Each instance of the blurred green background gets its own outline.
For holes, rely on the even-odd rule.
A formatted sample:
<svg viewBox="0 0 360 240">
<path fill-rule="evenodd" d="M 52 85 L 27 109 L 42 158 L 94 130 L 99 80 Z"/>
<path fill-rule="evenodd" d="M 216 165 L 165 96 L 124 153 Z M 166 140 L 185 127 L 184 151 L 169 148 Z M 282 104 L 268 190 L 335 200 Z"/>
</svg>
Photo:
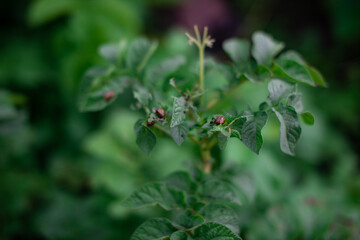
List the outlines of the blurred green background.
<svg viewBox="0 0 360 240">
<path fill-rule="evenodd" d="M 215 58 L 226 59 L 220 48 L 223 40 L 232 37 L 249 38 L 254 30 L 264 30 L 302 54 L 309 63 L 320 70 L 330 85 L 327 89 L 312 89 L 304 87 L 305 108 L 313 112 L 317 121 L 314 126 L 304 126 L 296 157 L 288 157 L 279 151 L 278 124 L 274 119 L 265 127 L 264 148 L 258 157 L 248 150 L 235 139 L 230 142 L 222 157 L 245 173 L 238 181 L 246 191 L 243 210 L 242 235 L 245 239 L 343 239 L 360 239 L 360 161 L 359 157 L 360 147 L 360 0 L 330 0 L 326 1 L 248 0 L 235 1 L 215 0 L 19 0 L 15 1 L 3 0 L 0 5 L 0 239 L 128 239 L 136 227 L 147 218 L 169 214 L 157 208 L 133 211 L 122 208 L 120 204 L 122 199 L 143 183 L 160 179 L 172 171 L 186 168 L 185 162 L 196 157 L 196 152 L 188 141 L 180 148 L 173 141 L 161 140 L 149 159 L 136 147 L 133 126 L 140 114 L 129 109 L 131 93 L 127 93 L 103 112 L 80 114 L 77 109 L 77 88 L 84 72 L 90 65 L 103 63 L 97 52 L 99 44 L 143 36 L 160 39 L 160 47 L 153 60 L 178 54 L 195 57 L 195 49 L 188 46 L 184 31 L 190 31 L 194 24 L 209 26 L 211 35 L 217 40 L 210 52 Z M 266 97 L 266 85 L 247 83 L 228 98 L 226 106 L 255 106 Z"/>
</svg>

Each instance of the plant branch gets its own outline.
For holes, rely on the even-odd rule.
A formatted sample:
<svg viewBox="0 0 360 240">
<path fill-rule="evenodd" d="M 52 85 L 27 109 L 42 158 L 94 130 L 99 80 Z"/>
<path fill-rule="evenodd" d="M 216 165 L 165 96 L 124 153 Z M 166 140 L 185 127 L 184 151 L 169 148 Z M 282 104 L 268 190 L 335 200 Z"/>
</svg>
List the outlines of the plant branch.
<svg viewBox="0 0 360 240">
<path fill-rule="evenodd" d="M 197 41 L 200 43 L 201 43 L 201 39 L 199 30 L 197 25 L 195 25 L 194 28 L 196 36 Z"/>
</svg>

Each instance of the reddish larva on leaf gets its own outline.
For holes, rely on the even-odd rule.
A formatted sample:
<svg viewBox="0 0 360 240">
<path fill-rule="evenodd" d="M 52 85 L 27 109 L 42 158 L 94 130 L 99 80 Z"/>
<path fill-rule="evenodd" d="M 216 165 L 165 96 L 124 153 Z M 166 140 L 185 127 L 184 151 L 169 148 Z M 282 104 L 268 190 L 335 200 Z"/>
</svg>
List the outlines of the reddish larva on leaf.
<svg viewBox="0 0 360 240">
<path fill-rule="evenodd" d="M 103 97 L 105 101 L 109 101 L 113 99 L 115 95 L 116 94 L 112 91 L 109 91 L 105 93 Z"/>
<path fill-rule="evenodd" d="M 159 118 L 164 118 L 166 115 L 166 113 L 164 109 L 160 108 L 158 108 L 158 110 L 157 108 L 155 112 L 156 114 Z"/>
<path fill-rule="evenodd" d="M 217 125 L 221 125 L 225 123 L 225 118 L 222 116 L 218 116 L 215 121 L 216 126 Z"/>
<path fill-rule="evenodd" d="M 155 120 L 149 122 L 148 120 L 147 123 L 148 128 L 149 127 L 153 126 L 156 122 Z"/>
</svg>

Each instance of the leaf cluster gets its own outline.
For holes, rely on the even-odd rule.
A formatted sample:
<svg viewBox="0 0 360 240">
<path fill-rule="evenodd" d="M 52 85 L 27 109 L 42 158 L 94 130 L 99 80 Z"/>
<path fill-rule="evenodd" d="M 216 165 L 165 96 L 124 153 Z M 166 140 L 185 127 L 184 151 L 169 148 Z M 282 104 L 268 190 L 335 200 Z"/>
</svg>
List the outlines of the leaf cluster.
<svg viewBox="0 0 360 240">
<path fill-rule="evenodd" d="M 126 207 L 135 208 L 154 205 L 158 205 L 167 210 L 171 210 L 175 212 L 175 217 L 171 220 L 164 218 L 157 218 L 149 220 L 139 226 L 132 236 L 131 240 L 144 239 L 166 239 L 174 240 L 181 239 L 186 240 L 191 239 L 195 240 L 210 239 L 228 239 L 239 240 L 239 214 L 240 202 L 234 187 L 229 183 L 221 179 L 211 175 L 204 175 L 201 171 L 197 171 L 195 177 L 190 175 L 186 172 L 179 171 L 172 174 L 160 182 L 149 183 L 137 190 L 121 203 Z"/>
<path fill-rule="evenodd" d="M 251 42 L 241 39 L 230 39 L 224 42 L 223 48 L 230 60 L 224 63 L 210 58 L 204 62 L 203 53 L 205 46 L 200 47 L 200 73 L 194 72 L 194 62 L 182 56 L 173 56 L 158 63 L 151 63 L 151 58 L 159 43 L 143 38 L 137 39 L 128 44 L 124 41 L 114 44 L 108 44 L 100 47 L 99 53 L 108 61 L 108 65 L 94 67 L 86 72 L 80 88 L 79 106 L 81 111 L 98 111 L 113 103 L 122 92 L 131 90 L 134 97 L 132 108 L 143 112 L 143 117 L 136 122 L 134 128 L 137 144 L 148 156 L 155 147 L 158 137 L 166 137 L 174 140 L 179 146 L 188 138 L 199 147 L 204 166 L 195 177 L 183 172 L 176 172 L 161 182 L 149 183 L 136 191 L 122 203 L 127 207 L 134 208 L 151 205 L 158 205 L 167 210 L 177 211 L 178 216 L 171 220 L 162 218 L 158 218 L 147 221 L 136 230 L 131 239 L 240 239 L 237 213 L 239 205 L 238 197 L 230 184 L 215 177 L 211 172 L 214 160 L 211 155 L 211 149 L 217 144 L 220 150 L 225 149 L 230 138 L 237 138 L 254 153 L 259 154 L 263 144 L 262 131 L 272 113 L 280 121 L 280 148 L 285 154 L 294 155 L 296 145 L 301 135 L 300 117 L 307 124 L 313 125 L 315 119 L 310 112 L 304 111 L 301 94 L 298 89 L 298 84 L 326 87 L 326 83 L 318 71 L 306 63 L 300 55 L 293 50 L 282 52 L 284 44 L 275 40 L 270 36 L 260 31 L 253 34 Z M 212 114 L 210 110 L 214 104 L 221 102 L 222 97 L 246 81 L 268 83 L 268 97 L 254 110 L 249 107 L 230 111 L 226 108 L 219 114 Z M 220 92 L 219 98 L 204 103 L 203 99 L 212 89 L 203 89 L 204 72 L 209 73 L 215 69 L 226 81 L 226 86 L 216 90 Z M 165 116 L 158 116 L 156 111 L 160 109 L 165 112 Z M 220 116 L 224 120 L 220 124 L 217 120 Z M 110 91 L 112 98 L 107 98 Z"/>
<path fill-rule="evenodd" d="M 131 86 L 136 103 L 133 107 L 143 109 L 146 114 L 145 119 L 136 123 L 135 130 L 139 146 L 148 156 L 156 144 L 157 132 L 162 131 L 179 145 L 189 136 L 197 142 L 214 138 L 218 143 L 220 148 L 224 149 L 230 137 L 239 138 L 249 149 L 258 154 L 262 146 L 263 142 L 261 131 L 265 125 L 270 114 L 274 112 L 280 122 L 281 134 L 280 138 L 282 151 L 293 156 L 295 147 L 301 133 L 301 128 L 298 121 L 300 115 L 306 124 L 313 124 L 314 119 L 310 112 L 303 112 L 302 94 L 297 91 L 297 84 L 304 84 L 312 86 L 326 86 L 324 79 L 315 69 L 307 64 L 299 54 L 291 50 L 278 55 L 285 45 L 262 32 L 255 32 L 252 38 L 252 46 L 248 40 L 238 39 L 231 39 L 224 42 L 223 47 L 231 60 L 228 64 L 212 61 L 212 68 L 216 68 L 227 78 L 228 86 L 222 89 L 223 93 L 245 81 L 257 82 L 262 81 L 268 81 L 269 97 L 260 105 L 258 110 L 247 109 L 238 113 L 226 114 L 226 108 L 222 114 L 226 115 L 226 124 L 220 126 L 214 125 L 211 121 L 215 116 L 207 116 L 207 108 L 198 105 L 198 99 L 207 92 L 200 92 L 196 85 L 191 89 L 181 90 L 177 85 L 175 79 L 171 78 L 177 76 L 177 71 L 187 62 L 183 56 L 172 57 L 154 66 L 146 67 L 151 56 L 156 50 L 158 43 L 144 38 L 136 39 L 128 47 L 125 41 L 100 47 L 99 52 L 110 63 L 106 66 L 91 68 L 85 75 L 81 85 L 79 102 L 80 110 L 85 111 L 93 111 L 100 110 L 111 104 L 119 94 Z M 156 106 L 165 106 L 168 111 L 166 121 L 158 121 L 153 113 Z M 104 99 L 104 94 L 109 91 L 113 91 L 115 95 L 113 99 L 109 100 Z M 160 88 L 171 79 L 169 85 L 176 90 L 175 93 L 168 88 Z M 155 128 L 148 127 L 148 122 L 157 122 Z"/>
</svg>

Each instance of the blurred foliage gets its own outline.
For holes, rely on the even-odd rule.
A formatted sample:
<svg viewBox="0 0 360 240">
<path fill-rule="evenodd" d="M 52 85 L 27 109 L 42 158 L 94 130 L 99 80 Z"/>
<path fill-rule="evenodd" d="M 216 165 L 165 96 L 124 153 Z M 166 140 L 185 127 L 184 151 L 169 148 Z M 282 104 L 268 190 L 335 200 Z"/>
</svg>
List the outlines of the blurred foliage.
<svg viewBox="0 0 360 240">
<path fill-rule="evenodd" d="M 150 159 L 137 149 L 132 123 L 138 118 L 138 114 L 128 110 L 130 95 L 126 93 L 103 113 L 80 114 L 76 108 L 76 90 L 84 71 L 91 65 L 103 63 L 96 50 L 101 44 L 144 35 L 160 39 L 159 50 L 150 64 L 156 64 L 163 55 L 175 55 L 195 56 L 192 48 L 188 46 L 184 31 L 176 27 L 188 24 L 182 17 L 187 8 L 174 0 L 18 0 L 1 2 L 0 57 L 0 239 L 128 239 L 136 227 L 150 216 L 166 216 L 161 209 L 130 211 L 125 209 L 118 203 L 133 190 L 147 181 L 160 179 L 173 171 L 186 168 L 187 161 L 194 158 L 196 153 L 186 141 L 180 149 L 175 143 L 160 140 Z M 249 37 L 254 30 L 262 29 L 287 43 L 288 47 L 297 50 L 322 72 L 329 84 L 329 89 L 303 89 L 305 98 L 313 104 L 304 104 L 315 116 L 315 126 L 305 126 L 294 157 L 284 156 L 278 149 L 278 122 L 272 118 L 264 130 L 264 150 L 258 157 L 232 138 L 222 158 L 233 162 L 229 167 L 229 176 L 237 179 L 247 193 L 243 198 L 241 236 L 246 239 L 279 239 L 314 239 L 325 233 L 325 239 L 358 239 L 360 232 L 359 122 L 360 58 L 359 1 L 353 0 L 313 1 L 309 4 L 302 1 L 255 1 L 223 1 L 228 10 L 226 25 L 209 24 L 211 35 L 217 40 L 212 53 L 219 58 L 224 58 L 224 54 L 219 52 L 222 40 L 229 37 Z M 247 83 L 227 97 L 226 106 L 215 106 L 214 113 L 246 101 L 256 107 L 266 95 L 266 85 Z M 216 80 L 216 75 L 210 73 L 209 78 Z M 238 167 L 241 174 L 232 174 Z M 217 88 L 220 80 L 212 87 Z M 206 6 L 198 13 L 205 12 Z"/>
</svg>

